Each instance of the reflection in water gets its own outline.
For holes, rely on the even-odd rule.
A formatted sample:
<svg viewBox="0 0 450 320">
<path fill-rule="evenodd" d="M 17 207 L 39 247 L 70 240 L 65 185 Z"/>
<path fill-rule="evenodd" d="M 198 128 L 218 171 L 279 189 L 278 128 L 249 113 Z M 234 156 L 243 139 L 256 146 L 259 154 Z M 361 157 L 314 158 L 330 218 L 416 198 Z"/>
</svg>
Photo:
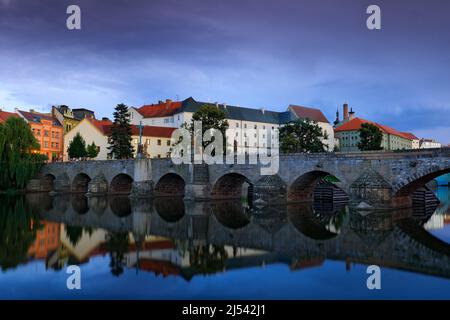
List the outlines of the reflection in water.
<svg viewBox="0 0 450 320">
<path fill-rule="evenodd" d="M 161 218 L 167 222 L 173 223 L 178 221 L 184 217 L 185 213 L 185 206 L 182 198 L 178 197 L 169 199 L 165 198 L 158 198 L 154 200 L 155 209 L 158 214 Z"/>
<path fill-rule="evenodd" d="M 29 262 L 43 260 L 47 270 L 60 270 L 70 264 L 84 265 L 104 256 L 107 260 L 106 266 L 114 277 L 121 277 L 130 269 L 143 272 L 150 272 L 156 275 L 181 277 L 187 281 L 197 276 L 221 273 L 226 270 L 241 269 L 278 263 L 287 264 L 290 270 L 302 270 L 307 267 L 321 267 L 326 260 L 344 261 L 348 267 L 352 263 L 372 264 L 437 276 L 450 279 L 450 245 L 438 239 L 426 230 L 437 215 L 440 220 L 432 226 L 445 228 L 449 225 L 448 188 L 446 192 L 439 189 L 437 193 L 441 203 L 432 217 L 418 214 L 418 209 L 393 213 L 389 212 L 371 213 L 353 211 L 342 205 L 330 204 L 305 204 L 251 209 L 240 201 L 186 202 L 177 198 L 170 198 L 147 200 L 124 197 L 97 197 L 87 198 L 81 195 L 57 197 L 38 195 L 14 198 L 2 197 L 0 207 L 0 263 L 2 270 L 8 272 L 20 265 L 27 266 Z"/>
</svg>

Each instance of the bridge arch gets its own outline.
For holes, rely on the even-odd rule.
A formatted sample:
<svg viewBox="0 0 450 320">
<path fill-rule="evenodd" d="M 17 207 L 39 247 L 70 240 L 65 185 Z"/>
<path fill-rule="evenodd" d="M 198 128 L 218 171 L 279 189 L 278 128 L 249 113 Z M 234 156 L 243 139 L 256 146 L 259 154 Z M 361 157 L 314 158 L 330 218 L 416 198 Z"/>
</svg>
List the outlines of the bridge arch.
<svg viewBox="0 0 450 320">
<path fill-rule="evenodd" d="M 401 179 L 401 181 L 394 185 L 394 196 L 397 197 L 408 196 L 418 189 L 422 187 L 427 183 L 432 180 L 440 176 L 445 174 L 450 173 L 450 161 L 447 167 L 440 166 L 438 167 L 431 167 L 424 169 L 409 176 L 405 178 Z"/>
<path fill-rule="evenodd" d="M 71 192 L 74 193 L 87 193 L 88 191 L 88 186 L 91 179 L 86 173 L 78 173 L 73 179 L 71 186 Z"/>
<path fill-rule="evenodd" d="M 133 180 L 129 175 L 124 173 L 120 173 L 113 178 L 110 184 L 109 193 L 119 195 L 121 194 L 124 195 L 130 194 L 132 188 Z"/>
<path fill-rule="evenodd" d="M 309 202 L 314 200 L 314 189 L 318 186 L 319 182 L 324 182 L 324 178 L 329 177 L 336 178 L 338 182 L 340 180 L 334 176 L 334 175 L 328 172 L 320 170 L 314 170 L 305 173 L 298 177 L 294 181 L 288 188 L 287 196 L 288 202 L 292 203 L 299 202 Z M 329 185 L 337 188 L 332 182 L 328 182 Z M 340 192 L 344 192 L 339 188 Z"/>
<path fill-rule="evenodd" d="M 54 182 L 56 179 L 55 175 L 52 174 L 52 173 L 48 173 L 43 176 L 42 177 L 40 182 L 41 184 L 41 191 L 46 192 L 54 191 Z"/>
<path fill-rule="evenodd" d="M 185 193 L 185 182 L 183 178 L 179 175 L 175 173 L 171 172 L 162 176 L 158 181 L 155 186 L 154 191 L 154 195 L 158 197 L 170 196 L 173 197 L 184 197 Z"/>
<path fill-rule="evenodd" d="M 223 175 L 217 179 L 212 189 L 211 196 L 214 199 L 240 199 L 246 196 L 250 204 L 253 199 L 253 195 L 254 185 L 249 178 L 239 173 L 232 172 Z"/>
</svg>

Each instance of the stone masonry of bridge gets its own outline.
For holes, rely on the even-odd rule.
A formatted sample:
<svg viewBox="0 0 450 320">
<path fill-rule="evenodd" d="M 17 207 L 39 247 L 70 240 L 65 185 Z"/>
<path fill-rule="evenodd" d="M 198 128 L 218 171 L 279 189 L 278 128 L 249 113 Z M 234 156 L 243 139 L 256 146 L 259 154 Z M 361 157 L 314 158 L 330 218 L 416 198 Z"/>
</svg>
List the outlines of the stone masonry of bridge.
<svg viewBox="0 0 450 320">
<path fill-rule="evenodd" d="M 357 205 L 362 202 L 379 207 L 410 207 L 412 203 L 411 194 L 417 189 L 438 176 L 450 172 L 450 148 L 392 152 L 325 153 L 321 154 L 300 154 L 280 155 L 279 172 L 275 175 L 261 175 L 261 164 L 228 164 L 200 165 L 188 164 L 176 165 L 169 159 L 150 159 L 91 161 L 53 163 L 45 165 L 37 178 L 30 181 L 27 189 L 31 192 L 75 193 L 86 193 L 90 195 L 119 194 L 129 194 L 133 197 L 183 196 L 187 200 L 232 199 L 242 197 L 242 187 L 246 185 L 251 187 L 253 199 L 262 205 L 270 205 L 308 201 L 312 200 L 314 188 L 318 181 L 328 175 L 336 177 L 340 181 L 335 184 L 349 195 L 351 205 Z"/>
</svg>

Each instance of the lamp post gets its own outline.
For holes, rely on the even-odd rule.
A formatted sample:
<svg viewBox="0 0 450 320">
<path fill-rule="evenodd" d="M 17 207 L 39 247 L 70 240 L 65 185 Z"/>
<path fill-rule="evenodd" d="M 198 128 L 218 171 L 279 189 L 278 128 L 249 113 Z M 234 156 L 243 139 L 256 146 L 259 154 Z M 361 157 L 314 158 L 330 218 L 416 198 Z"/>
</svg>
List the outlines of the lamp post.
<svg viewBox="0 0 450 320">
<path fill-rule="evenodd" d="M 142 136 L 142 130 L 143 126 L 142 125 L 142 121 L 140 121 L 139 124 L 139 141 L 137 153 L 137 157 L 138 159 L 142 159 L 143 157 L 143 153 Z"/>
</svg>

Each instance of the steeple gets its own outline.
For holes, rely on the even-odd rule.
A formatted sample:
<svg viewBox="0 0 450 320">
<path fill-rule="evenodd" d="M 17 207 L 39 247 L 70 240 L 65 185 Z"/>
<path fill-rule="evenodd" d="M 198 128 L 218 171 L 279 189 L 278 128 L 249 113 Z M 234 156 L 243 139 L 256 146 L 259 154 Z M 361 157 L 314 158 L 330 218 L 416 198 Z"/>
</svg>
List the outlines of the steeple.
<svg viewBox="0 0 450 320">
<path fill-rule="evenodd" d="M 334 122 L 333 122 L 335 126 L 340 122 L 339 117 L 339 109 L 337 108 L 336 114 L 336 118 Z"/>
</svg>

